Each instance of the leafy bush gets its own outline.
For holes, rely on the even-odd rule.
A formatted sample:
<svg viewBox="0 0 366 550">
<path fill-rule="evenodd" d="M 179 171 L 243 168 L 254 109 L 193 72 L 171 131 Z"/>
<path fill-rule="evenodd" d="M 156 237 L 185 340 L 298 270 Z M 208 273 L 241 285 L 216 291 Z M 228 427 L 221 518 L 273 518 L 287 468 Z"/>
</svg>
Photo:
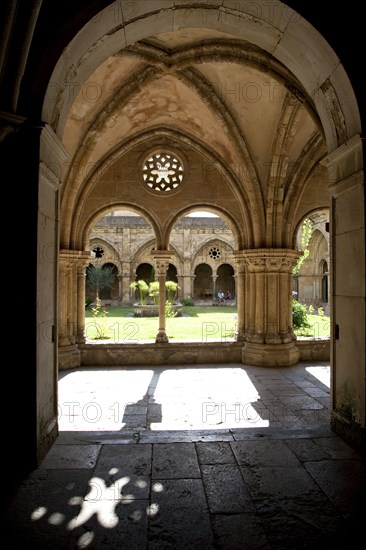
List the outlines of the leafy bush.
<svg viewBox="0 0 366 550">
<path fill-rule="evenodd" d="M 292 313 L 293 327 L 296 329 L 300 329 L 311 328 L 307 318 L 307 311 L 306 306 L 294 299 L 292 299 Z"/>
<path fill-rule="evenodd" d="M 190 307 L 194 306 L 194 301 L 189 295 L 188 297 L 184 297 L 180 299 L 180 303 L 181 302 L 183 306 L 187 306 Z"/>
<path fill-rule="evenodd" d="M 173 318 L 177 316 L 178 314 L 179 313 L 173 310 L 172 302 L 171 302 L 167 300 L 165 306 L 165 314 L 166 318 Z"/>
<path fill-rule="evenodd" d="M 85 307 L 86 309 L 90 307 L 93 303 L 94 302 L 94 298 L 90 297 L 91 296 L 86 296 L 85 299 Z"/>
<path fill-rule="evenodd" d="M 154 304 L 157 305 L 159 304 L 159 281 L 153 280 L 155 281 L 150 282 L 149 289 L 149 297 L 150 295 L 153 299 Z"/>
<path fill-rule="evenodd" d="M 177 293 L 177 291 L 179 288 L 178 283 L 177 283 L 173 281 L 167 280 L 165 284 L 166 291 L 167 295 L 167 298 L 168 302 L 173 303 Z"/>
<path fill-rule="evenodd" d="M 147 296 L 149 292 L 149 287 L 147 283 L 143 280 L 139 280 L 130 284 L 130 288 L 134 289 L 137 294 L 138 292 L 139 300 L 139 301 L 141 305 L 145 305 L 146 303 Z"/>
</svg>

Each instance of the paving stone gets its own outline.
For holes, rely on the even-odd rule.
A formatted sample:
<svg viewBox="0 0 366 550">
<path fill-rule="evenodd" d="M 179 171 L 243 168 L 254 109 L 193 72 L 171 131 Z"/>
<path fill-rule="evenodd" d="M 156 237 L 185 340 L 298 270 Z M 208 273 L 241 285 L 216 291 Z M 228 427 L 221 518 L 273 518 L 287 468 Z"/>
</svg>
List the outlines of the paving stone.
<svg viewBox="0 0 366 550">
<path fill-rule="evenodd" d="M 42 462 L 40 466 L 41 469 L 63 469 L 68 468 L 72 469 L 79 468 L 83 469 L 88 468 L 92 469 L 95 465 L 99 454 L 101 450 L 101 445 L 54 445 L 50 450 Z"/>
<path fill-rule="evenodd" d="M 199 442 L 195 444 L 198 458 L 200 464 L 232 464 L 236 463 L 232 450 L 228 442 L 221 442 L 211 443 Z"/>
<path fill-rule="evenodd" d="M 310 426 L 320 424 L 330 425 L 330 414 L 328 409 L 311 409 L 309 410 L 296 410 L 296 416 L 304 423 Z"/>
<path fill-rule="evenodd" d="M 233 437 L 230 429 L 223 430 L 183 430 L 161 431 L 141 432 L 140 443 L 170 443 L 193 442 L 206 441 L 204 442 L 214 441 L 232 441 Z"/>
<path fill-rule="evenodd" d="M 286 443 L 292 451 L 301 462 L 315 460 L 321 460 L 329 458 L 330 455 L 321 447 L 316 443 L 316 440 L 306 439 L 291 439 L 286 441 Z"/>
<path fill-rule="evenodd" d="M 307 513 L 298 509 L 292 509 L 288 502 L 288 509 L 281 509 L 278 505 L 274 506 L 271 510 L 265 513 L 263 511 L 259 513 L 262 529 L 264 529 L 269 544 L 266 548 L 269 550 L 331 550 L 347 548 L 349 543 L 349 539 L 347 535 L 346 525 L 339 516 L 333 516 L 328 514 L 324 517 L 320 517 L 318 507 Z"/>
<path fill-rule="evenodd" d="M 233 514 L 253 511 L 253 504 L 248 490 L 242 477 L 239 467 L 235 464 L 217 464 L 215 465 L 205 465 L 201 466 L 203 480 L 208 501 L 210 512 L 214 514 L 219 513 L 223 514 L 226 513 Z"/>
<path fill-rule="evenodd" d="M 307 393 L 311 396 L 315 398 L 324 397 L 329 397 L 329 391 L 327 392 L 321 389 L 322 388 L 312 387 L 305 387 L 304 390 Z"/>
<path fill-rule="evenodd" d="M 299 462 L 295 456 L 287 446 L 284 441 L 264 440 L 258 441 L 241 441 L 230 443 L 239 465 L 258 466 L 279 466 L 294 467 L 299 465 Z"/>
<path fill-rule="evenodd" d="M 141 445 L 139 444 L 125 446 L 111 445 L 105 445 L 100 453 L 97 465 L 94 472 L 96 476 L 108 479 L 111 472 L 114 477 L 134 475 L 139 476 L 149 476 L 151 472 L 152 446 L 148 444 Z"/>
<path fill-rule="evenodd" d="M 148 512 L 149 504 L 148 500 L 128 500 L 121 502 L 116 501 L 102 502 L 85 502 L 80 513 L 70 525 L 71 531 L 71 535 L 68 548 L 72 549 L 77 548 L 85 548 L 95 550 L 102 548 L 115 549 L 126 548 L 133 550 L 140 550 L 147 547 Z"/>
<path fill-rule="evenodd" d="M 249 513 L 232 515 L 228 514 L 223 515 L 217 514 L 212 517 L 212 525 L 216 548 L 220 550 L 269 550 L 269 544 L 261 522 L 256 515 Z"/>
<path fill-rule="evenodd" d="M 91 471 L 86 469 L 48 470 L 38 470 L 33 472 L 19 488 L 10 505 L 5 518 L 3 516 L 2 543 L 6 549 L 31 548 L 48 549 L 57 548 L 55 544 L 56 539 L 59 548 L 66 546 L 70 533 L 66 526 L 78 514 L 85 495 L 88 490 Z"/>
<path fill-rule="evenodd" d="M 276 416 L 276 420 L 284 427 L 298 428 L 305 427 L 306 423 L 298 416 L 293 414 L 288 414 L 284 415 L 278 415 Z"/>
<path fill-rule="evenodd" d="M 157 479 L 152 484 L 149 524 L 149 541 L 148 546 L 149 550 L 209 550 L 214 548 L 212 534 L 202 481 L 198 479 Z"/>
<path fill-rule="evenodd" d="M 324 448 L 330 455 L 332 459 L 363 459 L 359 452 L 354 449 L 348 444 L 340 438 L 332 437 L 334 438 L 317 438 L 317 444 Z"/>
<path fill-rule="evenodd" d="M 315 399 L 307 395 L 301 396 L 279 396 L 280 401 L 290 410 L 295 411 L 301 409 L 323 409 L 322 405 Z"/>
<path fill-rule="evenodd" d="M 201 476 L 196 453 L 195 447 L 193 443 L 182 443 L 172 444 L 171 443 L 154 445 L 153 452 L 152 478 L 166 479 L 173 478 L 198 478 Z"/>
<path fill-rule="evenodd" d="M 277 385 L 275 391 L 277 396 L 288 395 L 305 395 L 305 394 L 304 390 L 298 387 L 297 385 L 293 384 L 287 384 L 285 385 Z"/>
<path fill-rule="evenodd" d="M 364 460 L 338 460 L 324 460 L 320 462 L 306 462 L 305 467 L 336 507 L 341 510 L 345 517 L 352 517 L 357 521 L 361 521 L 364 525 L 364 515 L 366 507 L 366 472 Z"/>
<path fill-rule="evenodd" d="M 330 397 L 329 395 L 326 397 L 318 397 L 316 398 L 319 403 L 323 405 L 323 407 L 328 408 L 329 410 L 330 406 Z"/>
<path fill-rule="evenodd" d="M 241 466 L 243 477 L 248 487 L 253 500 L 280 501 L 297 498 L 310 498 L 319 490 L 313 478 L 308 474 L 304 468 L 300 466 L 294 467 L 284 463 L 283 466 Z"/>
</svg>

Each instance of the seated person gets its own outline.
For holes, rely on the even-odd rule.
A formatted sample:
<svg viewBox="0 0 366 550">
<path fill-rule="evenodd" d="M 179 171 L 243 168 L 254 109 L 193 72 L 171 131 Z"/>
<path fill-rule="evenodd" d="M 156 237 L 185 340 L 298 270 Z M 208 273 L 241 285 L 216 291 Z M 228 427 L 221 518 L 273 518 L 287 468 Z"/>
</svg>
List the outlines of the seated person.
<svg viewBox="0 0 366 550">
<path fill-rule="evenodd" d="M 230 291 L 228 289 L 226 296 L 225 300 L 226 298 L 226 300 L 230 300 L 232 299 L 232 295 Z"/>
</svg>

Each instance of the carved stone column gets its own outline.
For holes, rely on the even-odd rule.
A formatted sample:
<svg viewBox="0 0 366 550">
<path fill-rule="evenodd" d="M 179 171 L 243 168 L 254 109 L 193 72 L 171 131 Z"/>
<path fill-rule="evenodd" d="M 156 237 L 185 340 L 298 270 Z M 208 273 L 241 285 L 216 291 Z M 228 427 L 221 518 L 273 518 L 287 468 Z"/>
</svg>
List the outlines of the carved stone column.
<svg viewBox="0 0 366 550">
<path fill-rule="evenodd" d="M 122 303 L 123 301 L 123 276 L 122 274 L 118 274 L 117 276 L 118 280 L 118 299 L 119 303 Z"/>
<path fill-rule="evenodd" d="M 86 253 L 83 257 L 78 257 L 77 261 L 77 316 L 76 339 L 76 343 L 85 343 L 85 297 L 86 275 L 86 267 L 90 262 L 91 258 L 90 254 Z"/>
<path fill-rule="evenodd" d="M 85 342 L 85 268 L 92 258 L 89 252 L 74 250 L 61 250 L 60 255 L 60 279 L 59 302 L 59 343 L 60 349 L 66 346 Z M 60 357 L 61 367 L 63 361 Z"/>
<path fill-rule="evenodd" d="M 245 320 L 246 311 L 245 307 L 246 303 L 246 299 L 245 295 L 246 289 L 245 284 L 246 268 L 246 264 L 245 260 L 244 251 L 235 251 L 233 255 L 237 273 L 236 276 L 236 286 L 235 291 L 237 307 L 237 332 L 236 336 L 237 340 L 244 340 L 245 338 L 246 325 Z"/>
<path fill-rule="evenodd" d="M 157 334 L 155 342 L 158 343 L 164 343 L 169 341 L 166 333 L 165 304 L 165 291 L 166 273 L 168 269 L 170 260 L 173 256 L 172 252 L 164 250 L 159 251 L 154 251 L 153 256 L 155 263 L 155 268 L 156 274 L 158 278 L 159 284 L 159 330 Z"/>
<path fill-rule="evenodd" d="M 184 276 L 182 275 L 177 275 L 178 286 L 177 293 L 177 300 L 178 300 L 185 295 L 183 293 L 184 283 Z"/>
<path fill-rule="evenodd" d="M 71 345 L 70 339 L 68 335 L 67 317 L 68 305 L 67 307 L 68 288 L 68 284 L 67 284 L 69 273 L 71 267 L 69 260 L 68 251 L 60 251 L 59 266 L 60 271 L 59 278 L 59 347 Z"/>
<path fill-rule="evenodd" d="M 292 271 L 301 252 L 289 249 L 258 249 L 242 251 L 242 255 L 246 264 L 244 314 L 244 336 L 245 342 L 242 358 L 244 363 L 261 366 L 289 366 L 297 363 L 299 359 L 299 352 L 296 345 L 296 338 L 292 329 Z M 243 293 L 238 287 L 238 294 Z"/>
<path fill-rule="evenodd" d="M 215 302 L 216 298 L 216 285 L 217 275 L 212 275 L 213 287 L 212 297 L 212 301 Z"/>
</svg>

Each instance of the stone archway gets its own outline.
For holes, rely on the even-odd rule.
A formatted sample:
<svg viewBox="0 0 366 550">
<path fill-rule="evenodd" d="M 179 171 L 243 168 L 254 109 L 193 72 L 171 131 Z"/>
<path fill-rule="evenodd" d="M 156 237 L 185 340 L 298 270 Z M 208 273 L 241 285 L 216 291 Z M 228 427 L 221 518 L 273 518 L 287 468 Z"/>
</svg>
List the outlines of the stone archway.
<svg viewBox="0 0 366 550">
<path fill-rule="evenodd" d="M 28 33 L 20 26 L 28 42 L 18 57 L 17 71 L 6 79 L 6 113 L 1 115 L 5 134 L 28 118 L 21 131 L 6 148 L 15 167 L 18 151 L 23 151 L 23 167 L 16 167 L 15 174 L 18 181 L 38 182 L 32 189 L 39 202 L 29 193 L 34 211 L 32 222 L 38 230 L 33 239 L 34 251 L 38 245 L 37 278 L 33 280 L 37 327 L 42 327 L 49 323 L 56 329 L 55 313 L 58 305 L 56 297 L 58 262 L 66 269 L 59 282 L 59 309 L 64 312 L 63 297 L 68 290 L 67 274 L 72 273 L 79 289 L 83 287 L 82 271 L 90 256 L 85 253 L 85 241 L 78 241 L 77 231 L 71 231 L 70 221 L 74 214 L 79 218 L 88 192 L 86 188 L 77 191 L 78 178 L 85 180 L 89 173 L 105 169 L 100 161 L 105 143 L 99 142 L 100 159 L 76 155 L 68 147 L 74 138 L 75 148 L 80 135 L 70 127 L 66 146 L 64 130 L 75 95 L 70 93 L 70 83 L 86 94 L 89 104 L 83 118 L 87 122 L 96 103 L 88 77 L 112 55 L 152 36 L 194 28 L 203 29 L 206 40 L 212 39 L 212 31 L 224 34 L 222 38 L 234 41 L 243 40 L 251 47 L 241 53 L 256 64 L 265 51 L 267 69 L 279 72 L 294 93 L 287 97 L 281 129 L 286 130 L 286 120 L 292 120 L 301 128 L 300 109 L 292 95 L 314 115 L 321 135 L 313 137 L 304 147 L 301 161 L 293 166 L 293 176 L 300 185 L 313 169 L 310 161 L 313 153 L 324 145 L 322 162 L 328 172 L 326 180 L 330 186 L 331 202 L 331 247 L 337 251 L 337 263 L 332 262 L 331 287 L 334 335 L 332 342 L 333 390 L 333 426 L 358 441 L 365 428 L 365 399 L 364 376 L 365 363 L 364 254 L 364 224 L 363 155 L 359 111 L 351 85 L 340 61 L 329 45 L 312 26 L 281 2 L 276 3 L 272 11 L 258 10 L 253 14 L 251 3 L 233 6 L 230 2 L 209 5 L 199 0 L 191 7 L 167 0 L 161 19 L 145 2 L 132 20 L 124 2 L 111 3 L 92 22 L 93 6 L 71 24 L 71 32 L 61 41 L 59 61 L 44 92 L 44 64 L 38 63 L 49 44 L 49 33 L 42 50 L 41 33 L 27 61 L 32 31 L 42 32 L 42 22 L 36 25 L 38 9 L 23 15 L 30 20 Z M 294 249 L 293 235 L 297 220 L 286 215 L 316 191 L 315 182 L 289 190 L 283 179 L 284 169 L 292 161 L 278 153 L 287 149 L 292 132 L 280 131 L 272 149 L 274 153 L 270 166 L 273 179 L 267 182 L 271 199 L 265 216 L 256 177 L 244 136 L 232 125 L 238 139 L 243 145 L 242 153 L 249 164 L 233 161 L 230 167 L 244 170 L 245 176 L 251 183 L 242 202 L 250 204 L 257 216 L 241 236 L 236 257 L 238 264 L 238 294 L 241 298 L 240 315 L 244 315 L 246 290 L 264 281 L 267 290 L 281 283 L 275 266 L 287 264 L 287 251 Z M 37 416 L 30 432 L 37 443 L 32 455 L 42 456 L 57 430 L 57 411 L 54 380 L 57 369 L 57 352 L 54 340 L 38 339 L 32 332 L 36 378 L 44 384 L 36 390 Z M 57 250 L 58 234 L 58 194 L 67 196 L 62 218 L 61 256 L 51 267 L 44 250 Z M 191 71 L 181 76 L 182 82 L 190 76 L 190 90 L 197 89 L 204 98 L 210 88 Z M 145 51 L 129 51 L 132 57 L 153 59 L 151 44 L 143 44 Z M 83 153 L 98 140 L 99 119 L 92 128 Z M 114 113 L 105 111 L 105 121 L 111 130 L 111 144 L 115 146 Z M 154 65 L 139 76 L 139 86 L 154 77 L 158 67 Z M 210 180 L 214 157 L 208 151 L 204 168 L 206 180 Z M 198 67 L 206 54 L 207 42 L 195 52 Z M 360 263 L 350 279 L 348 269 L 353 257 L 360 258 Z M 127 72 L 122 97 L 126 98 L 133 80 Z M 62 335 L 68 321 L 65 315 L 61 315 L 58 332 Z M 190 54 L 185 50 L 177 70 L 183 69 Z M 80 170 L 75 178 L 63 175 L 76 167 Z M 238 180 L 226 169 L 232 180 L 232 189 L 236 191 Z M 223 89 L 226 96 L 238 94 L 235 88 Z M 222 173 L 225 168 L 218 157 L 216 168 Z M 45 55 L 47 71 L 54 61 Z M 182 141 L 192 140 L 192 136 L 182 132 Z M 285 227 L 280 222 L 282 212 L 288 223 Z M 229 123 L 221 104 L 220 116 Z M 220 136 L 223 132 L 215 132 L 212 124 L 211 135 Z M 119 177 L 111 177 L 110 184 L 115 185 Z M 122 105 L 121 94 L 116 94 L 116 101 Z M 260 237 L 266 219 L 265 238 Z M 203 152 L 208 139 L 199 144 Z M 48 291 L 44 292 L 44 280 L 48 282 Z M 17 32 L 6 34 L 14 40 Z M 171 129 L 165 126 L 163 134 L 167 135 Z M 23 89 L 23 102 L 17 102 Z M 76 123 L 78 112 L 74 109 L 73 116 Z M 231 48 L 226 56 L 235 55 Z M 42 114 L 38 107 L 43 100 Z M 243 337 L 247 328 L 242 325 Z M 274 255 L 267 250 L 277 250 Z"/>
<path fill-rule="evenodd" d="M 276 364 L 287 365 L 295 363 L 299 358 L 291 329 L 291 317 L 286 302 L 290 300 L 290 274 L 297 257 L 294 247 L 294 228 L 301 211 L 304 195 L 312 196 L 311 190 L 320 186 L 319 173 L 323 178 L 324 198 L 326 174 L 316 170 L 320 162 L 331 169 L 333 175 L 333 163 L 341 158 L 336 155 L 324 156 L 343 146 L 341 157 L 358 155 L 357 150 L 361 145 L 356 136 L 350 140 L 359 124 L 357 109 L 348 108 L 354 100 L 351 90 L 346 106 L 341 92 L 337 95 L 334 90 L 347 84 L 335 70 L 330 70 L 331 77 L 324 78 L 322 84 L 316 81 L 325 57 L 315 57 L 311 60 L 318 72 L 303 72 L 299 69 L 294 51 L 286 46 L 286 40 L 294 39 L 292 33 L 297 25 L 298 51 L 306 57 L 306 39 L 302 38 L 301 30 L 311 35 L 311 28 L 302 20 L 287 22 L 282 31 L 283 42 L 273 50 L 261 35 L 254 37 L 244 9 L 238 16 L 241 25 L 234 29 L 228 22 L 233 14 L 227 6 L 224 19 L 220 21 L 220 31 L 230 31 L 236 40 L 249 36 L 261 51 L 256 61 L 261 64 L 270 50 L 272 62 L 277 59 L 272 71 L 298 91 L 286 94 L 276 136 L 273 142 L 266 185 L 267 201 L 265 208 L 258 190 L 262 186 L 260 172 L 250 153 L 248 130 L 245 134 L 233 114 L 233 98 L 224 90 L 224 100 L 218 95 L 210 97 L 209 109 L 218 111 L 233 131 L 228 139 L 239 144 L 238 137 L 242 133 L 240 154 L 234 162 L 240 163 L 243 158 L 248 176 L 242 196 L 237 195 L 237 183 L 231 186 L 239 205 L 243 207 L 251 195 L 254 206 L 247 216 L 237 216 L 238 225 L 242 227 L 244 219 L 248 220 L 246 235 L 242 235 L 236 258 L 239 268 L 238 297 L 244 343 L 242 360 L 254 364 Z M 135 97 L 140 105 L 157 90 L 156 81 L 160 79 L 160 85 L 181 97 L 189 95 L 188 88 L 202 98 L 207 89 L 205 81 L 195 73 L 180 73 L 181 80 L 178 86 L 174 71 L 169 75 L 142 69 L 139 90 L 144 90 L 136 97 L 133 84 L 128 82 L 121 90 L 123 97 Z M 67 180 L 65 188 L 69 197 L 64 207 L 69 211 L 70 200 L 78 203 L 78 214 L 73 219 L 74 228 L 70 226 L 70 242 L 74 247 L 88 186 L 97 184 L 96 173 L 89 171 L 83 181 L 77 176 Z M 315 125 L 302 146 L 302 153 L 297 159 L 291 158 L 291 151 L 296 141 L 294 129 L 300 125 L 304 129 L 310 120 L 306 118 L 313 108 Z M 192 151 L 183 153 L 181 139 L 190 140 L 198 151 L 198 134 L 192 124 L 189 130 L 176 137 L 175 150 L 192 159 Z M 152 61 L 156 52 L 155 45 L 144 45 L 142 49 L 126 45 L 141 62 L 148 57 Z M 92 143 L 86 143 L 78 152 L 78 160 L 87 166 L 95 164 Z M 221 43 L 221 50 L 217 55 L 217 42 L 215 37 L 215 56 L 219 55 L 221 62 L 227 62 L 228 46 L 232 57 L 237 45 Z M 217 28 L 203 7 L 199 12 L 214 37 Z M 181 61 L 169 52 L 166 57 L 160 56 L 156 60 L 172 67 Z M 284 305 L 277 311 L 268 303 L 262 303 L 262 296 L 275 296 L 274 301 Z M 113 126 L 110 118 L 96 114 L 98 128 Z M 196 47 L 191 47 L 185 58 L 185 64 L 197 60 Z M 217 134 L 214 121 L 207 112 L 205 129 Z M 217 148 L 221 171 L 229 162 L 223 162 L 223 150 Z M 163 49 L 167 38 L 162 38 L 152 24 L 149 34 L 156 32 Z M 206 182 L 218 180 L 214 170 L 213 174 L 206 171 Z M 132 151 L 134 137 L 129 135 L 125 150 Z M 67 118 L 62 119 L 62 114 L 58 120 L 58 129 L 62 131 Z M 335 69 L 335 59 L 330 56 L 327 60 L 329 67 Z M 162 241 L 160 248 L 164 250 L 164 227 L 160 226 Z M 68 226 L 66 218 L 65 231 L 61 238 L 68 240 Z M 205 154 L 210 154 L 210 140 L 207 138 Z M 248 100 L 248 89 L 237 92 Z M 210 47 L 208 43 L 206 58 L 211 63 Z M 341 381 L 340 395 L 348 392 Z M 118 115 L 114 120 L 114 132 L 118 130 Z M 157 140 L 149 145 L 152 151 L 159 144 Z M 344 310 L 346 295 L 339 302 Z M 309 111 L 304 110 L 300 97 L 304 100 Z M 341 309 L 333 307 L 335 318 Z M 112 118 L 116 114 L 113 104 L 111 108 Z M 220 184 L 221 189 L 228 193 L 228 188 Z M 282 202 L 274 197 L 285 196 Z M 282 225 L 285 219 L 289 220 L 286 227 Z M 179 37 L 179 30 L 171 31 Z M 224 102 L 230 109 L 223 110 Z M 319 131 L 320 127 L 324 133 L 325 140 Z M 192 11 L 192 18 L 199 14 Z M 106 167 L 99 167 L 105 174 Z M 91 135 L 95 132 L 91 123 Z M 294 166 L 291 175 L 288 168 Z M 77 107 L 78 99 L 71 108 Z M 333 230 L 332 239 L 337 240 Z"/>
</svg>

